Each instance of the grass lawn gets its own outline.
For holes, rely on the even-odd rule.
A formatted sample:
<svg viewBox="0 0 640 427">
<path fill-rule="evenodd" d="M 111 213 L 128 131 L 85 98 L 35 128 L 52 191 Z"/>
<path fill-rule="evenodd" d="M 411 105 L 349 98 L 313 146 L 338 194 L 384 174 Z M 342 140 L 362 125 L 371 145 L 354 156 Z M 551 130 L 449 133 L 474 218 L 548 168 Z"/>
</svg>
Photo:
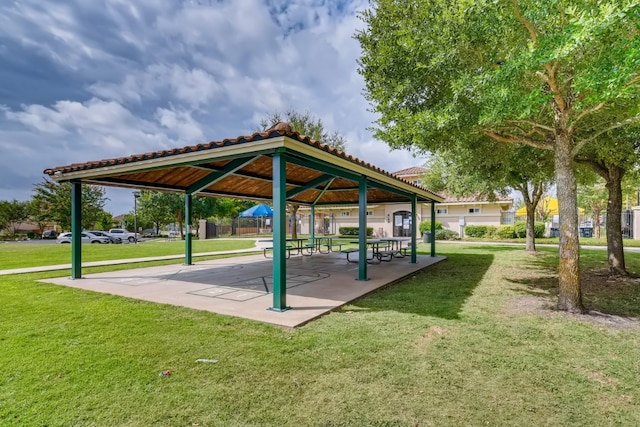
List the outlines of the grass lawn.
<svg viewBox="0 0 640 427">
<path fill-rule="evenodd" d="M 71 262 L 71 244 L 45 244 L 16 242 L 14 243 L 0 243 L 0 269 L 11 269 L 47 265 L 67 264 Z M 144 242 L 137 244 L 82 244 L 82 257 L 84 262 L 147 257 L 170 255 L 179 255 L 184 253 L 185 245 L 184 241 L 175 241 L 167 242 L 163 240 L 157 240 Z M 227 240 L 219 239 L 193 240 L 193 253 L 222 251 L 251 248 L 255 246 L 254 240 L 231 239 Z"/>
<path fill-rule="evenodd" d="M 607 246 L 607 242 L 603 232 L 603 237 L 599 238 L 586 238 L 580 237 L 579 239 L 581 246 Z M 462 240 L 469 241 L 485 241 L 511 243 L 515 243 L 526 244 L 526 238 L 520 238 L 503 240 L 485 239 L 466 237 Z M 559 240 L 558 236 L 553 238 L 535 238 L 535 244 L 548 244 L 559 245 Z M 624 238 L 623 241 L 623 247 L 640 247 L 640 240 L 630 239 Z"/>
<path fill-rule="evenodd" d="M 361 299 L 303 327 L 292 330 L 194 310 L 133 300 L 36 282 L 47 274 L 5 276 L 0 282 L 3 303 L 0 307 L 0 426 L 254 426 L 277 425 L 306 426 L 531 426 L 640 425 L 640 325 L 637 320 L 610 316 L 581 316 L 559 313 L 547 308 L 554 300 L 557 250 L 549 247 L 532 256 L 517 247 L 456 244 L 438 248 L 449 259 L 396 285 Z M 609 282 L 600 274 L 606 268 L 606 251 L 584 251 L 585 299 L 590 308 L 616 315 L 640 317 L 640 284 L 637 279 Z M 640 273 L 640 253 L 627 254 L 628 270 Z M 218 363 L 195 363 L 199 358 L 216 359 Z M 158 375 L 169 368 L 170 376 Z"/>
</svg>

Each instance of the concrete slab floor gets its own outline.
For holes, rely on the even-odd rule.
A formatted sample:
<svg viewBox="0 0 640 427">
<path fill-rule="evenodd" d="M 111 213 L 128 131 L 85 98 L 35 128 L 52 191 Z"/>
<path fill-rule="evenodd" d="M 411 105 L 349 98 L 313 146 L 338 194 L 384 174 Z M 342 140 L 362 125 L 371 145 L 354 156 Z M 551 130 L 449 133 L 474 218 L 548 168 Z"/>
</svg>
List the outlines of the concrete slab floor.
<svg viewBox="0 0 640 427">
<path fill-rule="evenodd" d="M 367 265 L 369 281 L 358 281 L 358 264 L 347 262 L 344 254 L 331 253 L 308 256 L 293 256 L 287 260 L 287 305 L 292 309 L 282 312 L 268 310 L 273 304 L 273 293 L 272 260 L 259 255 L 201 261 L 189 266 L 181 265 L 171 265 L 141 268 L 85 275 L 82 279 L 56 278 L 41 280 L 45 282 L 153 302 L 169 304 L 254 320 L 287 327 L 295 327 L 306 323 L 351 301 L 445 259 L 446 257 L 417 256 L 417 264 L 410 264 L 409 257 L 393 259 L 389 262 Z"/>
</svg>

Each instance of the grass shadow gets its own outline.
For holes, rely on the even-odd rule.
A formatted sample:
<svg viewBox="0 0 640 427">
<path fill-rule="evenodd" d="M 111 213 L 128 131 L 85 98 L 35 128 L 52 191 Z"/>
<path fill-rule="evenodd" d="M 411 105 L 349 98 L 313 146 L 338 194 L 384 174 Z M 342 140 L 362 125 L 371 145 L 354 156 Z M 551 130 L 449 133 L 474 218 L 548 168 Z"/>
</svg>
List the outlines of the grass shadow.
<svg viewBox="0 0 640 427">
<path fill-rule="evenodd" d="M 609 277 L 607 266 L 606 251 L 581 251 L 581 287 L 585 309 L 614 315 L 630 317 L 640 317 L 640 277 L 634 272 L 637 267 L 640 256 L 626 254 L 629 277 Z M 539 297 L 556 299 L 558 294 L 558 254 L 557 250 L 544 250 L 532 255 L 522 270 L 523 274 L 517 278 L 506 278 L 507 281 L 514 284 L 514 291 L 524 294 Z M 532 271 L 528 275 L 525 271 Z"/>
<path fill-rule="evenodd" d="M 412 276 L 383 289 L 379 290 L 349 304 L 345 309 L 351 310 L 390 311 L 437 317 L 445 319 L 458 319 L 465 303 L 472 294 L 493 262 L 495 256 L 491 254 L 447 254 L 447 260 L 420 271 Z"/>
</svg>

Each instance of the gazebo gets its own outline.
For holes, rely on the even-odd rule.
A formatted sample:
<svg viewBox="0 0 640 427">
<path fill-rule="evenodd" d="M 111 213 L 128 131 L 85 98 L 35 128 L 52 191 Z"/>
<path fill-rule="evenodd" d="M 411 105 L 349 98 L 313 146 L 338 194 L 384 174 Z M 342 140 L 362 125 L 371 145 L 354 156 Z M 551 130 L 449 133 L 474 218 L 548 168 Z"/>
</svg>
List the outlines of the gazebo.
<svg viewBox="0 0 640 427">
<path fill-rule="evenodd" d="M 78 279 L 82 277 L 81 232 L 81 184 L 87 184 L 185 193 L 185 215 L 187 227 L 185 242 L 185 265 L 192 265 L 192 237 L 189 229 L 193 195 L 244 198 L 271 202 L 273 207 L 273 304 L 269 309 L 277 311 L 287 310 L 286 295 L 286 202 L 309 206 L 313 214 L 315 206 L 332 205 L 359 205 L 359 228 L 366 229 L 366 203 L 410 203 L 412 215 L 411 228 L 411 262 L 416 264 L 416 207 L 418 203 L 430 203 L 432 235 L 435 235 L 435 204 L 444 201 L 441 196 L 429 190 L 399 178 L 375 166 L 293 131 L 288 123 L 280 123 L 266 131 L 224 140 L 103 160 L 91 161 L 46 169 L 44 173 L 57 182 L 70 182 L 72 189 L 72 278 Z M 359 259 L 357 280 L 367 280 L 367 257 L 366 233 L 359 233 Z M 431 240 L 431 256 L 435 257 L 435 240 Z"/>
</svg>

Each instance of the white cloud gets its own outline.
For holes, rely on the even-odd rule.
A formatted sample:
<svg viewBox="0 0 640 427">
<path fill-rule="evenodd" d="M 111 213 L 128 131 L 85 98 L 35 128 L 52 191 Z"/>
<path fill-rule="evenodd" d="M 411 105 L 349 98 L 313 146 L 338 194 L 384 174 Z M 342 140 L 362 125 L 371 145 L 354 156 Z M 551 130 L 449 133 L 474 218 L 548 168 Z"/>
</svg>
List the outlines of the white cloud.
<svg viewBox="0 0 640 427">
<path fill-rule="evenodd" d="M 119 83 L 98 82 L 89 86 L 88 90 L 100 97 L 125 103 L 131 101 L 139 103 L 151 100 L 172 99 L 183 102 L 192 107 L 197 107 L 207 103 L 217 94 L 221 92 L 220 86 L 211 75 L 201 69 L 187 69 L 178 65 L 154 64 L 149 66 L 143 71 L 128 75 Z"/>
<path fill-rule="evenodd" d="M 178 111 L 171 109 L 159 108 L 156 113 L 156 116 L 160 124 L 165 128 L 171 131 L 177 135 L 178 139 L 184 141 L 184 144 L 193 144 L 194 141 L 203 141 L 205 137 L 198 123 L 193 118 L 190 112 L 186 111 Z"/>
<path fill-rule="evenodd" d="M 174 143 L 160 128 L 156 123 L 137 117 L 118 103 L 94 98 L 84 103 L 73 101 L 58 101 L 51 108 L 38 105 L 24 106 L 22 111 L 6 111 L 6 117 L 47 135 L 46 139 L 52 143 L 49 145 L 64 150 L 72 150 L 68 155 L 76 161 L 87 161 L 106 156 L 119 156 L 131 154 L 132 146 L 136 151 L 146 151 L 166 148 Z M 78 153 L 88 156 L 83 160 L 79 158 Z"/>
</svg>

